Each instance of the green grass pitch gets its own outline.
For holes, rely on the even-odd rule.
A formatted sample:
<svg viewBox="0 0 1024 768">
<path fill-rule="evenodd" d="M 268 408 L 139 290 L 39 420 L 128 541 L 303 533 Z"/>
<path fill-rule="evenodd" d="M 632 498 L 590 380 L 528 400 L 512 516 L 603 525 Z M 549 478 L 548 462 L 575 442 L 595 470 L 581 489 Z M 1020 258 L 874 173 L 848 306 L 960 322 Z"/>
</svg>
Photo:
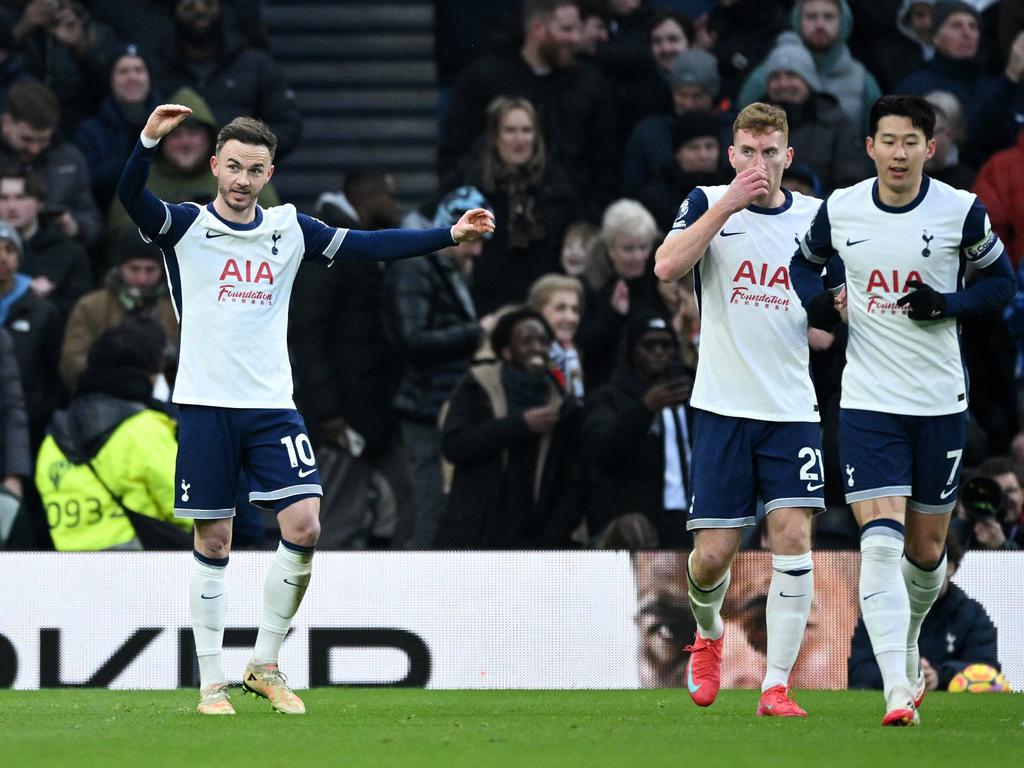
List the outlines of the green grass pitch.
<svg viewBox="0 0 1024 768">
<path fill-rule="evenodd" d="M 296 718 L 272 713 L 267 702 L 232 692 L 238 714 L 231 719 L 195 715 L 196 691 L 0 690 L 0 765 L 13 767 L 226 766 L 309 768 L 316 766 L 532 766 L 619 766 L 693 768 L 716 766 L 870 766 L 876 768 L 891 766 L 1024 766 L 1024 695 L 931 694 L 924 703 L 920 728 L 881 728 L 882 696 L 874 692 L 802 692 L 797 699 L 812 714 L 808 720 L 755 719 L 756 694 L 752 691 L 724 691 L 711 709 L 699 710 L 682 691 L 456 691 L 330 688 L 301 692 L 310 713 Z"/>
</svg>

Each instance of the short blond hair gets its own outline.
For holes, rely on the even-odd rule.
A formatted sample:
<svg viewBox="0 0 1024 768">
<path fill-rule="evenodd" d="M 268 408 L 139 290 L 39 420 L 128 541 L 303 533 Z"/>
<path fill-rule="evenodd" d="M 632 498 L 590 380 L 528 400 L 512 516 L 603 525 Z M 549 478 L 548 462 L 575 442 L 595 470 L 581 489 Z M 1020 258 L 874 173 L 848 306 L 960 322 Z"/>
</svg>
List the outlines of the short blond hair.
<svg viewBox="0 0 1024 768">
<path fill-rule="evenodd" d="M 760 102 L 754 102 L 740 111 L 733 124 L 733 136 L 743 129 L 755 135 L 759 135 L 778 130 L 788 140 L 788 122 L 785 111 L 779 107 Z"/>
<path fill-rule="evenodd" d="M 582 283 L 577 278 L 555 273 L 550 273 L 539 277 L 530 287 L 525 305 L 541 313 L 554 294 L 559 291 L 571 291 L 577 295 L 582 312 L 584 297 L 584 289 Z"/>
</svg>

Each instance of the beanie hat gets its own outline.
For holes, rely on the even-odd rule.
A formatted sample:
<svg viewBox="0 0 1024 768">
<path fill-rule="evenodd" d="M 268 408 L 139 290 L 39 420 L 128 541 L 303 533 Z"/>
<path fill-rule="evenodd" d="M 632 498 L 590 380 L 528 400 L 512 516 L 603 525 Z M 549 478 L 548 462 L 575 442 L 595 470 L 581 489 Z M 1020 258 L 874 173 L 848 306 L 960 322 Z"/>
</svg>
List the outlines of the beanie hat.
<svg viewBox="0 0 1024 768">
<path fill-rule="evenodd" d="M 931 31 L 934 36 L 950 16 L 957 13 L 965 13 L 971 15 L 980 27 L 982 22 L 980 15 L 974 7 L 966 2 L 959 0 L 942 0 L 935 4 L 932 11 L 931 24 Z"/>
<path fill-rule="evenodd" d="M 125 57 L 137 57 L 142 59 L 146 64 L 147 70 L 150 69 L 148 60 L 139 47 L 133 43 L 126 43 L 118 46 L 110 50 L 110 54 L 107 60 L 109 77 L 113 77 L 113 72 L 115 67 L 120 60 Z"/>
<path fill-rule="evenodd" d="M 805 81 L 812 91 L 820 91 L 820 82 L 813 58 L 810 52 L 801 44 L 787 42 L 777 47 L 770 53 L 765 62 L 764 71 L 766 81 L 775 73 L 779 71 L 789 71 L 795 73 Z"/>
<path fill-rule="evenodd" d="M 671 130 L 672 144 L 673 149 L 677 149 L 690 140 L 701 137 L 709 136 L 717 139 L 719 132 L 718 122 L 710 114 L 703 112 L 686 112 L 679 116 L 673 121 Z"/>
<path fill-rule="evenodd" d="M 124 233 L 117 242 L 117 263 L 122 264 L 131 259 L 140 259 L 154 261 L 163 265 L 163 254 L 160 248 L 151 242 L 144 241 L 137 231 L 133 229 Z"/>
<path fill-rule="evenodd" d="M 19 260 L 24 260 L 24 249 L 22 240 L 19 234 L 15 228 L 5 222 L 0 221 L 0 240 L 7 240 L 13 244 L 19 255 Z"/>
<path fill-rule="evenodd" d="M 490 209 L 491 205 L 479 190 L 475 187 L 467 185 L 459 187 L 445 195 L 438 204 L 434 217 L 433 223 L 435 227 L 452 227 L 466 211 L 476 208 L 483 208 Z"/>
<path fill-rule="evenodd" d="M 669 334 L 675 342 L 678 342 L 674 329 L 669 320 L 662 315 L 651 311 L 641 311 L 628 319 L 624 331 L 627 354 L 631 354 L 643 336 L 650 331 L 662 331 Z"/>
<path fill-rule="evenodd" d="M 669 84 L 672 89 L 687 85 L 697 85 L 707 91 L 712 99 L 716 99 L 719 93 L 721 82 L 717 61 L 714 55 L 700 48 L 690 48 L 680 54 L 674 63 L 669 78 Z"/>
</svg>

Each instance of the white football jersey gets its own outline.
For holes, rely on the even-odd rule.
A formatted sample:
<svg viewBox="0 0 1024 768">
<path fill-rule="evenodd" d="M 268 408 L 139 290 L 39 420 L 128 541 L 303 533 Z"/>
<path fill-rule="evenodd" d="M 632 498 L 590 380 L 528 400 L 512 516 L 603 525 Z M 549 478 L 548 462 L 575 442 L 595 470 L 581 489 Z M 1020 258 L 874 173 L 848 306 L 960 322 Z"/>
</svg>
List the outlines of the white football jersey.
<svg viewBox="0 0 1024 768">
<path fill-rule="evenodd" d="M 238 408 L 295 408 L 287 344 L 288 311 L 292 287 L 300 262 L 309 253 L 329 265 L 349 230 L 329 228 L 312 218 L 303 227 L 292 204 L 258 210 L 252 225 L 231 224 L 213 213 L 212 206 L 185 205 L 167 206 L 167 219 L 156 241 L 162 247 L 173 301 L 180 325 L 180 356 L 172 400 L 177 403 Z"/>
<path fill-rule="evenodd" d="M 841 407 L 907 415 L 947 415 L 967 409 L 967 381 L 959 344 L 959 326 L 955 316 L 922 322 L 909 319 L 907 308 L 898 306 L 896 301 L 911 290 L 907 281 L 920 280 L 942 294 L 961 290 L 966 262 L 984 269 L 1002 255 L 1004 246 L 992 230 L 986 210 L 976 196 L 925 176 L 917 199 L 897 209 L 883 204 L 878 196 L 877 179 L 869 179 L 831 194 L 800 244 L 804 257 L 819 265 L 837 253 L 845 266 L 849 322 L 849 340 L 842 383 Z"/>
<path fill-rule="evenodd" d="M 791 258 L 822 201 L 785 190 L 785 204 L 769 210 L 752 205 L 730 217 L 695 266 L 695 283 L 701 316 L 700 352 L 691 405 L 721 415 L 780 422 L 819 422 L 815 391 L 810 377 L 806 314 L 792 286 L 788 270 Z M 695 188 L 684 202 L 668 237 L 692 224 L 725 194 L 725 185 Z"/>
</svg>

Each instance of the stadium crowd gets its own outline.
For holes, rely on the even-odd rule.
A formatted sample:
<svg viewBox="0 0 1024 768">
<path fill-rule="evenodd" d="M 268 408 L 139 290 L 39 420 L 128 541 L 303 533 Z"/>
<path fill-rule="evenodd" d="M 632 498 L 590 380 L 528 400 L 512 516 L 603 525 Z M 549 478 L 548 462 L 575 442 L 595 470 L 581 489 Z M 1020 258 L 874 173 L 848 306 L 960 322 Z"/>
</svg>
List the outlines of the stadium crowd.
<svg viewBox="0 0 1024 768">
<path fill-rule="evenodd" d="M 733 118 L 748 103 L 764 100 L 785 110 L 796 157 L 782 184 L 818 198 L 872 175 L 864 146 L 868 109 L 881 93 L 924 94 L 939 115 L 928 175 L 980 196 L 1016 270 L 1024 259 L 1024 199 L 1018 183 L 1024 160 L 1024 0 L 894 0 L 438 0 L 436 52 L 440 93 L 437 196 L 402 216 L 392 176 L 375 168 L 346 168 L 340 190 L 324 190 L 312 213 L 331 225 L 365 230 L 452 225 L 468 208 L 486 207 L 497 214 L 495 236 L 387 267 L 374 262 L 339 262 L 329 273 L 304 263 L 296 282 L 289 335 L 297 404 L 308 424 L 324 484 L 321 548 L 687 548 L 691 418 L 688 402 L 699 352 L 700 316 L 692 274 L 671 285 L 655 279 L 652 255 L 692 187 L 728 183 Z M 177 328 L 159 249 L 141 240 L 113 191 L 151 108 L 164 101 L 188 105 L 193 114 L 160 143 L 148 187 L 164 201 L 209 203 L 217 191 L 207 166 L 219 127 L 242 113 L 264 119 L 279 137 L 278 164 L 301 142 L 302 120 L 283 70 L 270 53 L 258 0 L 8 0 L 0 3 L 0 443 L 0 543 L 11 549 L 127 549 L 190 546 L 174 518 L 173 405 Z M 966 547 L 1000 549 L 1024 547 L 1024 433 L 1018 432 L 1024 336 L 1024 294 L 1005 313 L 963 318 L 963 351 L 972 384 L 965 481 L 955 528 Z M 856 548 L 858 531 L 843 499 L 836 435 L 846 332 L 808 331 L 824 439 L 827 511 L 816 518 L 815 547 Z M 247 502 L 241 477 L 234 547 L 273 548 L 277 529 Z M 265 208 L 282 202 L 270 186 L 259 200 Z M 760 547 L 760 532 L 751 529 L 746 545 Z"/>
</svg>

